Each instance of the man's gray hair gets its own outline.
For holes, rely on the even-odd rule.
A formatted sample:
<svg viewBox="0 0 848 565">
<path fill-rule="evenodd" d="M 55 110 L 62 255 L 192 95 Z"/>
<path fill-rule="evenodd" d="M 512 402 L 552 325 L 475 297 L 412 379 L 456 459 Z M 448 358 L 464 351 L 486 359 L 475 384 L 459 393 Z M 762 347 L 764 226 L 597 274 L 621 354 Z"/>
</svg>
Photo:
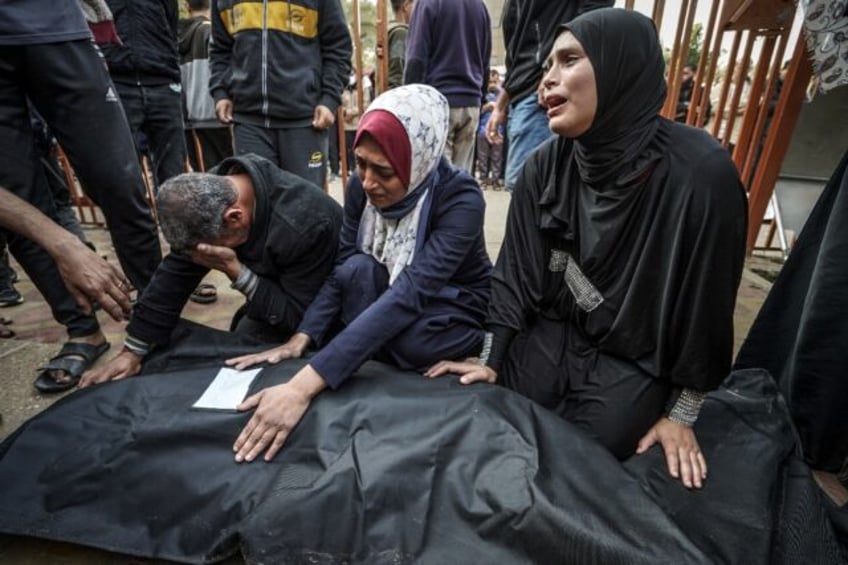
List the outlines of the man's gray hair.
<svg viewBox="0 0 848 565">
<path fill-rule="evenodd" d="M 233 184 L 226 177 L 207 173 L 185 173 L 172 178 L 161 185 L 157 198 L 160 226 L 173 251 L 179 253 L 190 253 L 199 242 L 216 239 L 225 235 L 227 231 L 223 219 L 224 211 L 237 202 L 237 193 Z"/>
</svg>

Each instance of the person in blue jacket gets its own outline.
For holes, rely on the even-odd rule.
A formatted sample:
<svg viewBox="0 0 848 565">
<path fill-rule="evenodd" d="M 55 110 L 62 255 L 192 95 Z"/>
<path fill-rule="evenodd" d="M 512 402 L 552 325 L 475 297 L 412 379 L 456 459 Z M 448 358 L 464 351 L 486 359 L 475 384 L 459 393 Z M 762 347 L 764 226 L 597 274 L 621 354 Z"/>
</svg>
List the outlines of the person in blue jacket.
<svg viewBox="0 0 848 565">
<path fill-rule="evenodd" d="M 491 265 L 485 246 L 483 227 L 485 205 L 481 190 L 469 172 L 452 167 L 442 155 L 448 131 L 449 113 L 447 99 L 430 86 L 415 84 L 392 89 L 375 99 L 361 120 L 354 143 L 356 172 L 347 185 L 337 265 L 308 309 L 296 334 L 282 345 L 264 352 L 231 359 L 226 363 L 240 369 L 262 362 L 274 362 L 302 356 L 311 344 L 320 348 L 289 382 L 265 389 L 243 401 L 239 410 L 256 410 L 234 444 L 236 462 L 251 461 L 265 451 L 265 460 L 273 459 L 316 395 L 328 386 L 336 390 L 364 361 L 374 358 L 408 370 L 425 369 L 440 359 L 460 359 L 481 349 L 489 292 Z"/>
</svg>

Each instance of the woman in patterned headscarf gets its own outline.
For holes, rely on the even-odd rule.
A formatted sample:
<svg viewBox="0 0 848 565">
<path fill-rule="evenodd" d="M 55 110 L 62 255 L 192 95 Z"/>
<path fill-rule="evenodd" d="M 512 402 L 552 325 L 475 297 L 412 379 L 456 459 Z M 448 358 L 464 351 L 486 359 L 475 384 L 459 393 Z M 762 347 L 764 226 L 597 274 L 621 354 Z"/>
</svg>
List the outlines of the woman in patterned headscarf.
<svg viewBox="0 0 848 565">
<path fill-rule="evenodd" d="M 408 370 L 424 369 L 440 359 L 459 359 L 479 352 L 483 337 L 482 323 L 486 313 L 491 267 L 483 238 L 484 202 L 479 186 L 466 171 L 453 168 L 442 156 L 447 134 L 449 110 L 447 100 L 436 90 L 426 85 L 407 85 L 389 91 L 375 99 L 361 120 L 354 143 L 356 173 L 347 184 L 337 266 L 305 314 L 298 332 L 286 343 L 268 351 L 227 361 L 238 368 L 301 356 L 310 344 L 319 350 L 288 383 L 267 389 L 247 399 L 239 409 L 257 409 L 235 444 L 236 461 L 250 461 L 264 451 L 266 460 L 273 457 L 307 408 L 312 398 L 325 387 L 338 388 L 366 359 L 375 358 Z"/>
<path fill-rule="evenodd" d="M 492 298 L 488 321 L 490 347 L 483 346 L 484 364 L 441 363 L 427 374 L 434 376 L 450 371 L 463 373 L 463 381 L 497 381 L 555 411 L 623 459 L 661 442 L 670 472 L 688 487 L 700 487 L 706 476 L 706 460 L 691 429 L 706 393 L 717 387 L 730 370 L 733 341 L 733 308 L 745 254 L 746 198 L 730 155 L 705 132 L 666 120 L 659 115 L 666 93 L 662 52 L 652 20 L 634 11 L 602 8 L 582 15 L 563 27 L 553 47 L 542 86 L 550 127 L 558 136 L 535 153 L 526 163 L 512 199 L 504 240 L 492 278 Z"/>
</svg>

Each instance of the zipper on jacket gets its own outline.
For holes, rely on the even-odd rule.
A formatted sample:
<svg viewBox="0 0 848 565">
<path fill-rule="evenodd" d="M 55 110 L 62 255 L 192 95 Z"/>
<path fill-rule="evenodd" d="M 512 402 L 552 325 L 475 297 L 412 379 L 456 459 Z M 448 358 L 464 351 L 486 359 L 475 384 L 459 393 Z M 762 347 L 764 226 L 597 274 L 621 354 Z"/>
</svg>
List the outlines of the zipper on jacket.
<svg viewBox="0 0 848 565">
<path fill-rule="evenodd" d="M 261 80 L 262 98 L 262 110 L 265 117 L 265 128 L 271 128 L 269 112 L 268 87 L 267 71 L 268 65 L 267 57 L 268 51 L 268 0 L 263 0 L 263 17 L 262 40 L 262 76 Z"/>
</svg>

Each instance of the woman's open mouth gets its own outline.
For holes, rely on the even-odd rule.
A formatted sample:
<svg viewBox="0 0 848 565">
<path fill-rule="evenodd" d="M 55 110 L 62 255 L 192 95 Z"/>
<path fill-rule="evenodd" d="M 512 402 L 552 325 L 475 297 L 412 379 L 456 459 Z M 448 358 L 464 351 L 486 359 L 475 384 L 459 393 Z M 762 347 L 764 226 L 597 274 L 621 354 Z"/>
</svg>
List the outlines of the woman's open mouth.
<svg viewBox="0 0 848 565">
<path fill-rule="evenodd" d="M 568 101 L 568 99 L 564 97 L 557 95 L 549 95 L 544 98 L 545 104 L 547 108 L 547 112 L 548 118 L 558 113 Z"/>
</svg>

